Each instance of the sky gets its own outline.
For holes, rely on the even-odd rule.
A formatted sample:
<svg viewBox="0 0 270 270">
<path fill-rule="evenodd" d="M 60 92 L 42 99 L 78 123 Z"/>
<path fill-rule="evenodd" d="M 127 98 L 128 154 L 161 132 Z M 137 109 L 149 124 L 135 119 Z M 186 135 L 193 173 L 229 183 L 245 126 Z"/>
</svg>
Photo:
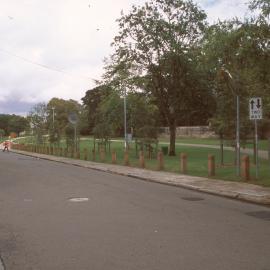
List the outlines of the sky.
<svg viewBox="0 0 270 270">
<path fill-rule="evenodd" d="M 127 14 L 133 4 L 138 5 L 144 4 L 145 0 L 24 0 L 0 0 L 0 114 L 4 113 L 26 115 L 34 105 L 40 102 L 47 102 L 54 97 L 69 99 L 81 100 L 87 90 L 95 87 L 95 80 L 100 79 L 103 73 L 104 59 L 112 53 L 111 43 L 118 32 L 117 18 L 119 18 L 122 10 Z M 241 17 L 247 13 L 246 0 L 194 0 L 200 7 L 206 11 L 210 23 L 219 20 L 229 19 L 236 16 Z"/>
</svg>

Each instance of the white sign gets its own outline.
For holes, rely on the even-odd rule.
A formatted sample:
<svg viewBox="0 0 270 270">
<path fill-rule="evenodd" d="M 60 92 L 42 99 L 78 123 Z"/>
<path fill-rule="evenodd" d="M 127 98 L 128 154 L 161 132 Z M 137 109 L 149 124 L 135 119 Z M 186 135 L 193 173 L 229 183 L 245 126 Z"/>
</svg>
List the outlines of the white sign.
<svg viewBox="0 0 270 270">
<path fill-rule="evenodd" d="M 262 119 L 262 99 L 258 97 L 254 97 L 249 100 L 249 114 L 250 120 Z"/>
<path fill-rule="evenodd" d="M 129 143 L 132 142 L 132 135 L 133 134 L 129 133 L 127 135 L 127 140 Z"/>
</svg>

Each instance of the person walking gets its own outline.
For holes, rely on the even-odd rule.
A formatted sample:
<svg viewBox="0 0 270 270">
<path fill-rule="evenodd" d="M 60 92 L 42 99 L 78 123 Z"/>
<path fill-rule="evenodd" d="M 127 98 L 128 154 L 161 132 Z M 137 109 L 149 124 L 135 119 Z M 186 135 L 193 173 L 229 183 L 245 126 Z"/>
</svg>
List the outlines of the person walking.
<svg viewBox="0 0 270 270">
<path fill-rule="evenodd" d="M 7 149 L 7 152 L 9 152 L 9 143 L 10 142 L 6 141 L 3 143 L 4 147 L 3 151 L 4 153 Z"/>
</svg>

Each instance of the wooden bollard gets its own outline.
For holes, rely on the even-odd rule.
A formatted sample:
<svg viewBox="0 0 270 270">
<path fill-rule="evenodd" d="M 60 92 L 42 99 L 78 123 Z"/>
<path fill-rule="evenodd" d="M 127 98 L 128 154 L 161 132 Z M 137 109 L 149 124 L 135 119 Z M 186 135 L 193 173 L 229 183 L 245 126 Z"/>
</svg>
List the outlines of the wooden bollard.
<svg viewBox="0 0 270 270">
<path fill-rule="evenodd" d="M 247 181 L 250 179 L 250 165 L 249 156 L 246 155 L 242 157 L 241 166 L 241 176 L 242 180 Z"/>
<path fill-rule="evenodd" d="M 96 153 L 95 149 L 92 149 L 92 161 L 95 161 L 96 159 Z"/>
<path fill-rule="evenodd" d="M 144 153 L 143 151 L 140 151 L 139 158 L 139 163 L 141 168 L 145 168 L 145 164 Z"/>
<path fill-rule="evenodd" d="M 180 169 L 181 173 L 186 174 L 187 172 L 187 154 L 185 153 L 181 153 L 180 156 Z"/>
<path fill-rule="evenodd" d="M 157 169 L 160 170 L 164 170 L 164 157 L 163 152 L 159 151 L 157 156 L 158 164 Z"/>
<path fill-rule="evenodd" d="M 130 165 L 129 160 L 129 154 L 127 150 L 124 152 L 124 164 L 125 166 L 129 166 Z"/>
<path fill-rule="evenodd" d="M 100 160 L 101 162 L 105 162 L 105 151 L 102 147 L 100 150 Z"/>
<path fill-rule="evenodd" d="M 76 153 L 76 159 L 80 159 L 80 151 L 79 149 Z"/>
<path fill-rule="evenodd" d="M 63 156 L 63 149 L 64 148 L 60 147 L 59 152 L 59 156 Z"/>
<path fill-rule="evenodd" d="M 112 152 L 112 164 L 116 164 L 117 163 L 117 159 L 116 152 L 114 149 Z"/>
<path fill-rule="evenodd" d="M 208 156 L 208 176 L 210 177 L 215 176 L 215 156 L 210 154 Z"/>
<path fill-rule="evenodd" d="M 88 153 L 86 148 L 85 147 L 83 151 L 84 155 L 84 160 L 87 161 L 88 159 Z"/>
<path fill-rule="evenodd" d="M 64 157 L 68 157 L 68 149 L 66 148 L 64 148 Z"/>
</svg>

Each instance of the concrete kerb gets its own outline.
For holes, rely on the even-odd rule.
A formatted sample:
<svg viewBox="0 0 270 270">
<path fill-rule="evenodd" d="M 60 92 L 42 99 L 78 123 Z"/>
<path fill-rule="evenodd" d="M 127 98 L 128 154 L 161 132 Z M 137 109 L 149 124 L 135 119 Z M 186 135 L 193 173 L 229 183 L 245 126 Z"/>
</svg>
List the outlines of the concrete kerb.
<svg viewBox="0 0 270 270">
<path fill-rule="evenodd" d="M 179 187 L 220 196 L 254 203 L 264 205 L 270 205 L 270 188 L 268 188 L 246 183 L 238 183 L 220 180 L 215 180 L 207 178 L 171 173 L 167 172 L 153 171 L 137 168 L 118 165 L 107 164 L 90 161 L 78 160 L 67 158 L 27 152 L 15 150 L 11 151 L 15 153 L 47 160 L 71 165 L 120 175 L 134 178 L 146 181 L 159 183 L 162 184 Z"/>
</svg>

